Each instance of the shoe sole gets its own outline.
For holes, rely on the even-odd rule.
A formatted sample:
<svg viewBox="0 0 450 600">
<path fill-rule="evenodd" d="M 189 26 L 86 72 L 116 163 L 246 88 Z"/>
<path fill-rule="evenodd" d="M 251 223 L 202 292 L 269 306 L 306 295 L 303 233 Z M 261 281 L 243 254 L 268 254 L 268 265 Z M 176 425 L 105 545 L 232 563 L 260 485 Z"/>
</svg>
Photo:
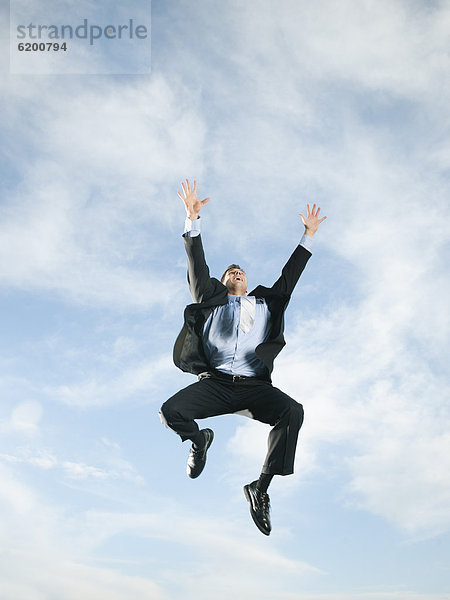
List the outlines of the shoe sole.
<svg viewBox="0 0 450 600">
<path fill-rule="evenodd" d="M 248 491 L 249 485 L 250 484 L 248 484 L 243 487 L 245 497 L 249 503 L 250 507 L 250 513 L 253 520 L 258 529 L 265 535 L 268 536 L 270 535 L 270 530 L 269 532 L 261 526 L 256 517 L 253 510 L 250 492 Z"/>
</svg>

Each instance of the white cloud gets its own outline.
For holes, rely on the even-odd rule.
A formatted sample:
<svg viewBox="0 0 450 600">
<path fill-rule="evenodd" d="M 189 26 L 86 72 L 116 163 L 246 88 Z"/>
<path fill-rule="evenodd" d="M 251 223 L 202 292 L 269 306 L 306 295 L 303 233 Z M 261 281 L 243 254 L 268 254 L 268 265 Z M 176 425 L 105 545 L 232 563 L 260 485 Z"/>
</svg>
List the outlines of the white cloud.
<svg viewBox="0 0 450 600">
<path fill-rule="evenodd" d="M 3 590 L 8 590 L 9 597 L 38 599 L 52 595 L 73 598 L 82 594 L 88 598 L 169 598 L 177 595 L 160 591 L 184 589 L 184 597 L 194 598 L 196 594 L 205 599 L 214 580 L 216 587 L 215 597 L 225 600 L 229 591 L 276 589 L 277 583 L 274 574 L 307 578 L 320 576 L 318 569 L 301 561 L 289 558 L 274 545 L 261 544 L 261 535 L 250 527 L 247 534 L 236 520 L 212 518 L 197 511 L 191 514 L 185 508 L 181 511 L 177 501 L 148 496 L 134 497 L 132 512 L 108 512 L 92 510 L 77 514 L 56 508 L 22 484 L 6 468 L 0 467 L 2 512 L 5 517 L 0 533 L 1 540 L 9 549 L 0 569 Z M 113 551 L 109 559 L 108 546 L 122 536 L 135 539 L 136 550 L 124 548 L 125 558 Z M 174 555 L 168 563 L 165 549 L 168 544 L 185 555 L 184 561 Z M 123 489 L 117 488 L 109 499 L 116 497 L 123 503 Z M 96 552 L 100 546 L 103 550 L 102 566 L 97 564 Z M 141 510 L 144 501 L 153 507 L 151 511 Z M 136 573 L 145 573 L 145 575 L 129 576 L 127 566 Z M 224 564 L 228 564 L 228 575 L 220 566 Z M 63 584 L 71 593 L 66 595 L 62 590 Z M 229 578 L 229 571 L 234 574 L 231 582 Z M 159 547 L 160 551 L 155 554 L 153 549 Z"/>
<path fill-rule="evenodd" d="M 0 422 L 0 430 L 4 433 L 19 433 L 28 436 L 35 436 L 39 431 L 39 424 L 41 420 L 43 412 L 42 406 L 38 401 L 32 400 L 25 400 L 15 405 L 11 413 L 10 418 Z"/>
<path fill-rule="evenodd" d="M 6 598 L 13 598 L 17 600 L 42 600 L 51 596 L 63 598 L 67 600 L 75 600 L 81 597 L 91 600 L 121 600 L 132 597 L 136 600 L 165 600 L 167 596 L 158 585 L 144 578 L 124 575 L 117 570 L 81 564 L 56 554 L 48 553 L 42 554 L 34 547 L 29 551 L 9 551 L 2 562 L 2 567 L 0 573 L 2 577 L 2 588 Z"/>
<path fill-rule="evenodd" d="M 2 484 L 0 487 L 0 496 L 2 503 L 5 502 L 10 506 L 14 508 L 14 512 L 19 515 L 22 515 L 26 513 L 32 508 L 36 501 L 36 495 L 33 491 L 16 479 L 10 471 L 0 464 L 0 473 Z"/>
<path fill-rule="evenodd" d="M 450 596 L 445 593 L 418 593 L 406 590 L 400 591 L 395 589 L 386 592 L 374 591 L 368 591 L 361 593 L 357 593 L 347 592 L 343 594 L 339 593 L 310 593 L 306 594 L 300 593 L 293 593 L 281 594 L 274 597 L 277 600 L 449 600 Z"/>
<path fill-rule="evenodd" d="M 98 465 L 90 465 L 78 460 L 69 460 L 63 457 L 58 458 L 55 452 L 45 447 L 31 446 L 19 446 L 14 454 L 8 453 L 0 454 L 0 460 L 7 464 L 19 465 L 23 464 L 32 466 L 46 471 L 53 470 L 61 472 L 69 480 L 123 480 L 139 485 L 144 484 L 144 479 L 130 462 L 125 459 L 119 444 L 112 442 L 106 438 L 101 438 L 96 455 Z"/>
<path fill-rule="evenodd" d="M 365 86 L 373 90 L 383 89 L 404 96 L 427 96 L 440 93 L 439 81 L 448 69 L 449 58 L 444 49 L 450 18 L 450 12 L 447 2 L 432 6 L 416 3 L 414 11 L 409 4 L 400 1 L 362 2 L 356 4 L 350 0 L 338 4 L 327 0 L 317 3 L 297 2 L 293 0 L 277 3 L 267 0 L 259 4 L 257 14 L 252 3 L 244 5 L 238 0 L 229 9 L 229 18 L 239 10 L 240 20 L 230 20 L 229 25 L 233 30 L 233 59 L 246 70 L 252 82 L 265 72 L 281 69 L 280 81 L 282 86 L 288 89 L 292 80 L 302 78 L 307 82 L 321 81 Z M 261 91 L 266 93 L 271 100 L 276 95 L 261 84 Z M 285 114 L 287 101 L 280 98 Z M 293 94 L 285 94 L 287 98 L 292 102 Z"/>
<path fill-rule="evenodd" d="M 250 593 L 275 592 L 277 585 L 274 579 L 274 574 L 287 577 L 294 576 L 307 579 L 320 576 L 321 571 L 312 565 L 286 557 L 283 552 L 273 545 L 262 544 L 260 534 L 249 527 L 247 533 L 236 519 L 224 519 L 217 516 L 213 518 L 199 512 L 191 513 L 185 509 L 180 513 L 178 503 L 171 500 L 165 509 L 160 509 L 158 513 L 118 514 L 92 512 L 86 515 L 87 519 L 84 526 L 96 543 L 121 533 L 133 533 L 140 536 L 176 545 L 185 557 L 175 568 L 170 564 L 161 570 L 160 576 L 169 588 L 174 590 L 183 589 L 184 596 L 188 598 L 207 598 L 211 593 L 211 586 L 215 588 L 214 596 L 220 600 L 228 598 L 230 593 Z M 226 573 L 222 567 L 223 563 L 227 565 Z M 229 573 L 234 573 L 231 581 Z"/>
<path fill-rule="evenodd" d="M 89 408 L 116 404 L 126 401 L 131 397 L 149 393 L 149 391 L 159 387 L 162 375 L 173 371 L 172 357 L 165 355 L 157 359 L 145 361 L 124 366 L 118 374 L 105 371 L 100 377 L 97 373 L 79 383 L 69 383 L 52 387 L 47 385 L 44 390 L 47 396 L 70 406 Z"/>
<path fill-rule="evenodd" d="M 168 202 L 166 188 L 187 172 L 202 170 L 203 122 L 181 88 L 174 92 L 162 76 L 154 76 L 150 82 L 120 86 L 113 83 L 87 88 L 74 85 L 56 95 L 42 91 L 40 105 L 31 105 L 30 100 L 35 91 L 29 80 L 21 80 L 20 88 L 10 79 L 9 88 L 10 99 L 4 137 L 9 158 L 19 172 L 20 183 L 16 185 L 3 209 L 0 236 L 1 280 L 3 284 L 29 290 L 40 289 L 59 293 L 76 302 L 147 308 L 154 303 L 174 297 L 178 287 L 167 275 L 167 263 L 160 260 L 161 242 L 155 238 L 155 228 L 166 227 L 179 204 L 174 191 L 173 202 Z M 23 161 L 24 150 L 33 154 L 33 161 Z M 33 127 L 24 126 L 24 112 L 33 122 Z"/>
</svg>

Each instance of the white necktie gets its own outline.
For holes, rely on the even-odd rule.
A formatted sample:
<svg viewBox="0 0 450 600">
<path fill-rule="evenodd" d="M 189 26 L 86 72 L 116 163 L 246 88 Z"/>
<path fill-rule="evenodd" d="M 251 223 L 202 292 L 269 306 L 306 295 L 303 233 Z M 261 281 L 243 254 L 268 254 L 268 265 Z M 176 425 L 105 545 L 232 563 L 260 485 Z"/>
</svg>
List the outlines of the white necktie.
<svg viewBox="0 0 450 600">
<path fill-rule="evenodd" d="M 256 298 L 252 297 L 242 296 L 240 304 L 241 304 L 239 327 L 244 333 L 248 333 L 252 328 L 254 324 L 255 315 L 256 309 Z"/>
</svg>

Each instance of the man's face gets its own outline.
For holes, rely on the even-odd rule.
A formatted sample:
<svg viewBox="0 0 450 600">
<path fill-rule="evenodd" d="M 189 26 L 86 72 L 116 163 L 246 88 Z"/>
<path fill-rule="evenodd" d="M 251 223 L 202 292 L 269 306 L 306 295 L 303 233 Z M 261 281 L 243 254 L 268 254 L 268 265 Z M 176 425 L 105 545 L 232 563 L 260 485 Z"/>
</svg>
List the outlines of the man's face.
<svg viewBox="0 0 450 600">
<path fill-rule="evenodd" d="M 228 288 L 228 293 L 235 295 L 244 295 L 247 291 L 247 278 L 245 273 L 243 270 L 236 268 L 228 270 L 223 280 L 224 285 Z"/>
</svg>

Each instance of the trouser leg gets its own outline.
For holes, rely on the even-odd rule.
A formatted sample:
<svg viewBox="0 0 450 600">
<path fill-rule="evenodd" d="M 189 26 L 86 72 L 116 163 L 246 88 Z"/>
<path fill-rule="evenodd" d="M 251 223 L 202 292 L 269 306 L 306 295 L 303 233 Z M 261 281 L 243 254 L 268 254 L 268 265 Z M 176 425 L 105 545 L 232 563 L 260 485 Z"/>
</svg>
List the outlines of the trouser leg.
<svg viewBox="0 0 450 600">
<path fill-rule="evenodd" d="M 261 472 L 269 474 L 288 475 L 294 473 L 294 463 L 298 434 L 303 422 L 303 406 L 284 393 L 270 384 L 264 383 L 253 390 L 247 406 L 255 419 L 273 426 L 268 439 L 268 449 L 264 464 Z"/>
<path fill-rule="evenodd" d="M 294 473 L 294 465 L 295 455 L 299 431 L 303 422 L 304 414 L 302 405 L 292 400 L 292 404 L 284 410 L 276 424 L 270 432 L 268 440 L 268 450 L 262 470 L 263 473 L 273 474 L 288 475 Z"/>
<path fill-rule="evenodd" d="M 179 391 L 162 405 L 160 412 L 162 422 L 179 435 L 183 441 L 195 438 L 199 428 L 195 420 L 233 412 L 230 400 L 232 393 L 232 387 L 226 383 L 221 382 L 211 378 L 205 378 Z"/>
</svg>

